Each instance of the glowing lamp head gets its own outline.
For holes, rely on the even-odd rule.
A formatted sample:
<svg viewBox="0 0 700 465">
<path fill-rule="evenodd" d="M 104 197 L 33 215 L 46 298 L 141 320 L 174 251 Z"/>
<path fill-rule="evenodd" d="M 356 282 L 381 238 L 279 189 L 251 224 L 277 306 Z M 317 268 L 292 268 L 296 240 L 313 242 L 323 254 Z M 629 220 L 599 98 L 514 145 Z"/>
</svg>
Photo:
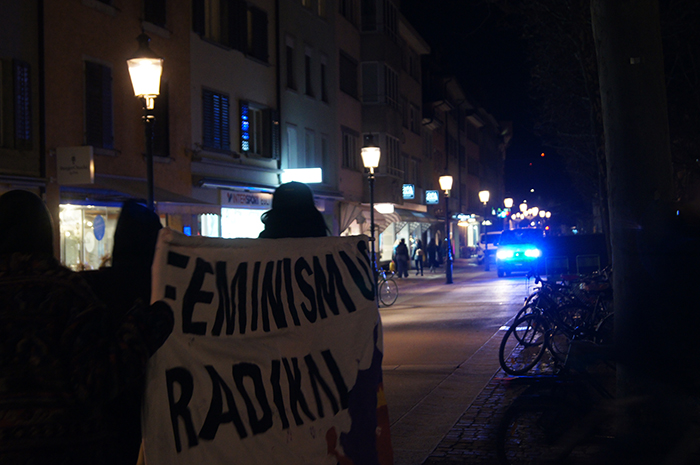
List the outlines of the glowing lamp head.
<svg viewBox="0 0 700 465">
<path fill-rule="evenodd" d="M 135 96 L 146 99 L 148 109 L 153 109 L 153 99 L 159 95 L 160 82 L 163 68 L 163 59 L 157 56 L 149 47 L 150 37 L 143 32 L 136 38 L 139 43 L 139 48 L 132 58 L 128 59 L 127 63 Z"/>
<path fill-rule="evenodd" d="M 512 208 L 513 204 L 513 199 L 511 198 L 505 198 L 504 201 L 504 207 L 508 209 Z"/>
<path fill-rule="evenodd" d="M 439 178 L 439 180 L 440 188 L 447 193 L 452 189 L 453 181 L 453 177 L 449 175 L 444 175 Z"/>
<path fill-rule="evenodd" d="M 379 147 L 373 146 L 365 146 L 367 147 L 362 147 L 361 152 L 364 167 L 369 169 L 370 173 L 374 174 L 374 169 L 378 167 L 381 155 L 381 151 Z"/>
<path fill-rule="evenodd" d="M 490 192 L 487 190 L 483 190 L 478 193 L 479 199 L 485 206 L 488 202 L 490 197 Z"/>
</svg>

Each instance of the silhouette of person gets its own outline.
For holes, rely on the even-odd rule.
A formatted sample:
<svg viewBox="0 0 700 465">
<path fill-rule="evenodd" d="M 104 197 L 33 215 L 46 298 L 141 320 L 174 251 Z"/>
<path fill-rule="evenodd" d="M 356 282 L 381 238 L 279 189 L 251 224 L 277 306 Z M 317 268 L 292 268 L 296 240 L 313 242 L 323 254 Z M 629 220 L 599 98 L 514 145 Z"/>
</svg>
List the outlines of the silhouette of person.
<svg viewBox="0 0 700 465">
<path fill-rule="evenodd" d="M 128 200 L 123 203 L 115 230 L 112 257 L 112 266 L 81 273 L 97 296 L 105 304 L 112 315 L 117 321 L 121 321 L 135 305 L 149 305 L 151 298 L 151 270 L 158 234 L 162 227 L 158 215 L 139 200 Z M 133 464 L 137 462 L 141 441 L 141 403 L 144 386 L 138 383 L 123 392 L 109 404 L 106 415 L 109 419 L 113 432 L 112 452 L 108 455 L 111 464 Z"/>
<path fill-rule="evenodd" d="M 328 236 L 330 232 L 321 213 L 315 206 L 312 190 L 305 184 L 298 182 L 290 182 L 280 185 L 275 191 L 272 202 L 272 208 L 261 215 L 261 220 L 265 225 L 265 229 L 259 234 L 259 238 L 285 238 L 318 237 Z"/>
<path fill-rule="evenodd" d="M 27 191 L 11 191 L 0 196 L 0 350 L 0 440 L 0 464 L 106 464 L 111 451 L 104 446 L 108 443 L 109 427 L 105 407 L 110 400 L 143 377 L 147 360 L 169 336 L 173 325 L 173 313 L 164 302 L 132 308 L 119 325 L 96 297 L 82 277 L 59 263 L 53 255 L 53 225 L 48 211 L 39 197 Z"/>
<path fill-rule="evenodd" d="M 399 243 L 396 247 L 395 252 L 395 258 L 397 266 L 398 274 L 398 278 L 408 277 L 409 255 L 409 251 L 404 239 L 402 238 Z"/>
<path fill-rule="evenodd" d="M 415 262 L 416 276 L 420 275 L 423 276 L 423 264 L 425 253 L 423 249 L 422 241 L 419 238 L 416 243 L 415 248 L 413 254 L 413 258 Z"/>
</svg>

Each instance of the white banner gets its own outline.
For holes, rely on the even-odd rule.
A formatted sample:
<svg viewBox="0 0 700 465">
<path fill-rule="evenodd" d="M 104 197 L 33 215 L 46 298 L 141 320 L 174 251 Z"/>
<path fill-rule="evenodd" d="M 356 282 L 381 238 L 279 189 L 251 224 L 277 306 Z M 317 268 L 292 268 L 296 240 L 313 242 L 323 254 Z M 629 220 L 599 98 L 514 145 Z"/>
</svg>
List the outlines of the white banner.
<svg viewBox="0 0 700 465">
<path fill-rule="evenodd" d="M 153 265 L 153 300 L 163 300 L 172 307 L 175 317 L 175 330 L 149 363 L 143 415 L 144 449 L 146 464 L 324 464 L 387 465 L 392 463 L 388 418 L 381 383 L 382 334 L 375 298 L 366 236 L 290 239 L 217 239 L 185 236 L 166 229 L 161 232 Z"/>
</svg>

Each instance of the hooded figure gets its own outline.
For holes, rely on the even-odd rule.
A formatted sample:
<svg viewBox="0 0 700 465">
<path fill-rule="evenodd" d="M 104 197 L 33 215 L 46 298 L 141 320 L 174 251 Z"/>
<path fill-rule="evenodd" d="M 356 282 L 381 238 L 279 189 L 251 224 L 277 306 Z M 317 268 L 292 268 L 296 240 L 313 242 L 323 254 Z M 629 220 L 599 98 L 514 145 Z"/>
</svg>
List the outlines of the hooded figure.
<svg viewBox="0 0 700 465">
<path fill-rule="evenodd" d="M 265 229 L 260 233 L 259 238 L 289 238 L 312 237 L 323 237 L 329 235 L 329 230 L 322 215 L 315 206 L 312 190 L 305 184 L 297 182 L 289 182 L 279 186 L 274 193 L 271 210 L 262 214 L 261 220 L 265 225 Z"/>
<path fill-rule="evenodd" d="M 149 307 L 139 306 L 117 320 L 98 299 L 81 276 L 61 265 L 53 256 L 53 230 L 50 216 L 40 197 L 25 191 L 12 191 L 0 196 L 0 322 L 0 419 L 0 463 L 64 464 L 99 464 L 114 463 L 115 449 L 113 422 L 106 407 L 116 396 L 138 385 L 144 374 L 147 361 L 172 331 L 174 315 L 167 304 L 159 302 Z"/>
</svg>

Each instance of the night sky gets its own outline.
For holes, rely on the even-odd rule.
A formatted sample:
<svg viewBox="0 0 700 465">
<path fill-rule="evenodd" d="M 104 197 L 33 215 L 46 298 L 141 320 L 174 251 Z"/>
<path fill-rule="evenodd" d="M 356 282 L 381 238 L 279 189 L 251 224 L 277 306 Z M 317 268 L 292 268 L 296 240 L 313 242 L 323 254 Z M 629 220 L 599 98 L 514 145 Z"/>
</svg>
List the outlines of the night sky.
<svg viewBox="0 0 700 465">
<path fill-rule="evenodd" d="M 561 205 L 573 200 L 569 179 L 557 154 L 543 147 L 533 128 L 535 119 L 533 104 L 528 95 L 529 77 L 525 45 L 521 39 L 516 18 L 506 17 L 502 12 L 485 0 L 401 0 L 402 13 L 430 46 L 432 53 L 456 75 L 469 99 L 480 105 L 500 121 L 513 121 L 514 135 L 507 153 L 505 177 L 506 195 L 513 197 L 516 205 L 526 199 L 532 205 L 548 209 L 557 204 Z"/>
</svg>

